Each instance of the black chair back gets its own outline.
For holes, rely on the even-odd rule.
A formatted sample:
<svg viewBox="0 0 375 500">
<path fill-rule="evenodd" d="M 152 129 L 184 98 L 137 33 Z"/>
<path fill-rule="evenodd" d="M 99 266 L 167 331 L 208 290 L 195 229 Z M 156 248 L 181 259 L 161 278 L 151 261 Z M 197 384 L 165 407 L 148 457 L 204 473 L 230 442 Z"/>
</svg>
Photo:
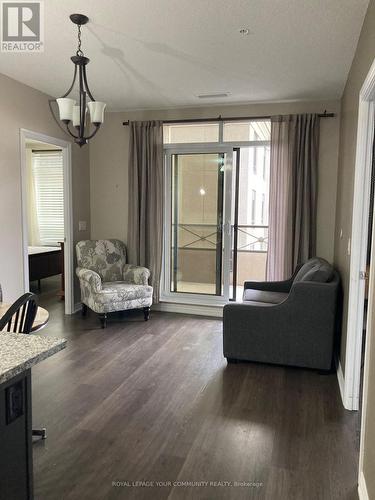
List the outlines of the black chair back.
<svg viewBox="0 0 375 500">
<path fill-rule="evenodd" d="M 37 295 L 28 292 L 18 298 L 0 319 L 0 331 L 29 334 L 31 331 L 32 327 L 37 311 L 38 306 L 37 301 Z"/>
</svg>

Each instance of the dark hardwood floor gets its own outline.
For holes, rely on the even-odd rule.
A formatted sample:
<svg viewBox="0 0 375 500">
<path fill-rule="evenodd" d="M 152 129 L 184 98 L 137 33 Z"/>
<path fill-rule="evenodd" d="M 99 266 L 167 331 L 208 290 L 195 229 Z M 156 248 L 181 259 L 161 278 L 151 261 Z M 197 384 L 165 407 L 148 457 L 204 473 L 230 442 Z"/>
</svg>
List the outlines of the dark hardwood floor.
<svg viewBox="0 0 375 500">
<path fill-rule="evenodd" d="M 62 499 L 86 500 L 119 499 L 249 499 L 284 500 L 356 499 L 358 448 L 356 432 L 356 414 L 345 411 L 342 406 L 335 375 L 322 375 L 312 371 L 254 364 L 227 365 L 222 356 L 222 323 L 218 320 L 155 312 L 148 323 L 143 322 L 143 311 L 110 317 L 107 329 L 102 330 L 95 315 L 66 317 L 62 315 L 63 304 L 48 292 L 40 301 L 50 310 L 51 320 L 41 335 L 64 336 L 69 340 L 66 350 L 43 362 L 33 369 L 33 427 L 47 426 L 48 439 L 34 444 L 35 499 L 39 500 Z"/>
</svg>

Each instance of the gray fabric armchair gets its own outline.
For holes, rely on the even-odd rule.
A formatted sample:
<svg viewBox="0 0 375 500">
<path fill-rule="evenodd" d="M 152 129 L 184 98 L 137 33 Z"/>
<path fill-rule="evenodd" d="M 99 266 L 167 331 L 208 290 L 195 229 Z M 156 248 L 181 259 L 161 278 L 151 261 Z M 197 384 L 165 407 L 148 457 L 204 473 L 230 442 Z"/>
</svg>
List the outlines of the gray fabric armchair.
<svg viewBox="0 0 375 500">
<path fill-rule="evenodd" d="M 327 370 L 332 368 L 333 350 L 337 324 L 338 297 L 340 281 L 338 274 L 329 263 L 322 259 L 315 258 L 308 261 L 294 273 L 290 279 L 280 282 L 245 282 L 243 303 L 232 303 L 224 306 L 223 339 L 224 355 L 229 362 L 244 360 Z"/>
<path fill-rule="evenodd" d="M 85 240 L 77 243 L 76 248 L 78 266 L 76 272 L 80 282 L 82 307 L 82 311 L 85 315 L 88 307 L 99 314 L 103 329 L 107 320 L 107 313 L 129 309 L 143 308 L 145 321 L 149 320 L 149 313 L 152 302 L 153 288 L 147 284 L 151 272 L 146 268 L 126 263 L 126 247 L 120 240 L 113 239 L 109 240 Z"/>
</svg>

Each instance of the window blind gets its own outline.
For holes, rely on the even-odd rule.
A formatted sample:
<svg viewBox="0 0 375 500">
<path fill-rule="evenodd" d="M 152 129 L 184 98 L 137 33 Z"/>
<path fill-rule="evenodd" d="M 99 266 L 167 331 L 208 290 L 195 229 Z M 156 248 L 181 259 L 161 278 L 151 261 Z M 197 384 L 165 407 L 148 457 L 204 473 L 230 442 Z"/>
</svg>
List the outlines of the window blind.
<svg viewBox="0 0 375 500">
<path fill-rule="evenodd" d="M 58 246 L 60 241 L 64 241 L 64 204 L 63 181 L 63 160 L 61 151 L 45 151 L 41 152 L 33 152 L 32 157 L 32 172 L 34 177 L 36 200 L 36 208 L 40 239 L 41 246 Z"/>
</svg>

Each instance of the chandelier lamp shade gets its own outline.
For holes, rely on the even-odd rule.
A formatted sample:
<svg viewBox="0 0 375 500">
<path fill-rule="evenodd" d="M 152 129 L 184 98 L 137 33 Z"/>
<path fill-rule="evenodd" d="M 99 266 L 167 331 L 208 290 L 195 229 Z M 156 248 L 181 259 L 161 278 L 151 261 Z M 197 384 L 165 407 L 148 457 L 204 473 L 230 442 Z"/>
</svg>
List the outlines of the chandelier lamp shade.
<svg viewBox="0 0 375 500">
<path fill-rule="evenodd" d="M 76 53 L 71 59 L 74 65 L 74 69 L 73 80 L 67 92 L 62 96 L 54 100 L 50 101 L 50 109 L 55 119 L 61 128 L 72 137 L 77 144 L 81 147 L 89 141 L 96 134 L 104 120 L 104 111 L 107 104 L 95 100 L 89 88 L 87 80 L 86 67 L 90 60 L 84 54 L 81 48 L 81 26 L 86 24 L 89 20 L 88 17 L 82 14 L 72 14 L 70 17 L 71 21 L 78 26 L 78 45 Z M 78 86 L 79 98 L 68 97 L 74 92 L 78 76 Z M 51 102 L 57 102 L 59 114 L 59 120 L 57 119 Z"/>
</svg>

